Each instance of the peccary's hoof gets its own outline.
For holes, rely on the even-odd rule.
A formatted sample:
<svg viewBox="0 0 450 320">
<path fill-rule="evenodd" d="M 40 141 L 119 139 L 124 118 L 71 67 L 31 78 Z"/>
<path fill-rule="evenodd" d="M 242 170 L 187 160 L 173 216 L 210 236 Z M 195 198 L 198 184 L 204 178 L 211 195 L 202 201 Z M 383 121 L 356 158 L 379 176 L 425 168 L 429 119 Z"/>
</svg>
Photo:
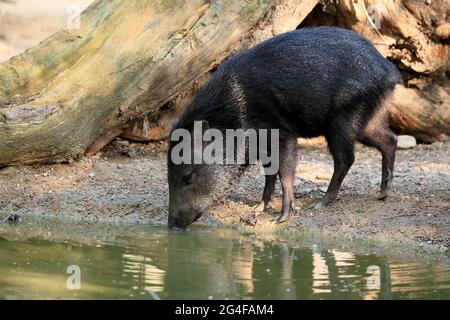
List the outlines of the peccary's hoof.
<svg viewBox="0 0 450 320">
<path fill-rule="evenodd" d="M 252 210 L 252 211 L 256 213 L 260 213 L 264 212 L 265 208 L 264 202 L 262 201 L 256 205 Z"/>
<path fill-rule="evenodd" d="M 285 214 L 281 213 L 283 214 L 280 214 L 277 220 L 278 223 L 283 223 L 289 220 L 290 216 L 289 213 Z"/>
<path fill-rule="evenodd" d="M 381 201 L 386 199 L 388 196 L 388 192 L 384 191 L 385 192 L 382 192 L 378 195 L 377 200 L 381 200 Z"/>
</svg>

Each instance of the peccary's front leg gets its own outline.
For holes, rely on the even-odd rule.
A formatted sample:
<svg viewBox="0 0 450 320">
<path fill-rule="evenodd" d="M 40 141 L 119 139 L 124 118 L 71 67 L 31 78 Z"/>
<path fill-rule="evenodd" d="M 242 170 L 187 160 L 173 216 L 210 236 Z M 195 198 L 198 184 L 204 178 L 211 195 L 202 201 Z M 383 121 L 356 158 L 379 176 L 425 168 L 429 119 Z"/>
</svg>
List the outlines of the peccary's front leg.
<svg viewBox="0 0 450 320">
<path fill-rule="evenodd" d="M 281 138 L 280 140 L 279 161 L 279 175 L 282 187 L 283 193 L 282 210 L 279 216 L 277 221 L 280 223 L 287 221 L 289 219 L 291 210 L 295 209 L 294 208 L 294 189 L 293 184 L 295 176 L 295 172 L 297 161 L 297 150 L 298 152 L 297 139 L 290 137 L 285 139 Z"/>
</svg>

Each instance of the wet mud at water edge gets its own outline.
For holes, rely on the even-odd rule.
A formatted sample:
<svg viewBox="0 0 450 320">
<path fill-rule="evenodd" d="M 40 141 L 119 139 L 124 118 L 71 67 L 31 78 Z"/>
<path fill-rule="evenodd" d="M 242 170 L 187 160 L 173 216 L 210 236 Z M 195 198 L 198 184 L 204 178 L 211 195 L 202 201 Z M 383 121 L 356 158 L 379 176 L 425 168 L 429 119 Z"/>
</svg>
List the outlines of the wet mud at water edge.
<svg viewBox="0 0 450 320">
<path fill-rule="evenodd" d="M 387 252 L 384 248 L 365 243 L 351 244 L 347 242 L 301 232 L 291 241 L 282 241 L 274 236 L 270 239 L 219 227 L 195 226 L 188 231 L 170 231 L 166 227 L 125 223 L 83 222 L 57 218 L 38 218 L 34 217 L 17 224 L 0 224 L 0 299 L 239 299 L 450 299 L 450 259 L 441 254 L 422 254 L 405 247 L 397 247 L 394 252 Z"/>
<path fill-rule="evenodd" d="M 307 208 L 323 195 L 332 173 L 333 162 L 322 139 L 300 140 L 299 162 L 297 168 L 295 186 L 297 214 L 289 223 L 278 225 L 271 221 L 281 207 L 280 188 L 278 184 L 273 209 L 261 216 L 255 228 L 248 226 L 240 219 L 251 212 L 252 207 L 260 200 L 265 179 L 258 167 L 250 169 L 227 196 L 225 202 L 196 224 L 217 226 L 231 226 L 252 233 L 280 234 L 286 237 L 298 231 L 313 231 L 351 239 L 362 239 L 386 242 L 410 242 L 420 250 L 447 251 L 450 245 L 450 142 L 435 143 L 430 145 L 419 145 L 412 149 L 398 151 L 393 186 L 391 196 L 384 201 L 377 201 L 381 172 L 381 157 L 376 150 L 358 145 L 355 162 L 344 182 L 336 202 L 324 209 L 316 210 Z M 26 220 L 26 216 L 54 216 L 89 221 L 137 222 L 166 225 L 168 200 L 166 158 L 163 144 L 131 144 L 126 141 L 117 140 L 97 156 L 68 164 L 0 169 L 0 215 L 19 214 Z"/>
</svg>

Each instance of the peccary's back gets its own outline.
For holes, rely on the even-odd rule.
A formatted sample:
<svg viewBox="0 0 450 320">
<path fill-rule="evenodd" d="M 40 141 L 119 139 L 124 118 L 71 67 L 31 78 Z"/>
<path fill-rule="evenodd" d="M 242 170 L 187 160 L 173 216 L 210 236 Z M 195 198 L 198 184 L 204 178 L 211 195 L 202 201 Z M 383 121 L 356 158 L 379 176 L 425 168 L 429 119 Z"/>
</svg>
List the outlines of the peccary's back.
<svg viewBox="0 0 450 320">
<path fill-rule="evenodd" d="M 363 123 L 372 115 L 386 94 L 392 90 L 401 77 L 393 64 L 388 61 L 366 40 L 354 32 L 336 28 L 320 27 L 302 29 L 280 35 L 265 41 L 242 53 L 235 55 L 223 64 L 201 92 L 197 103 L 206 108 L 214 108 L 211 103 L 222 108 L 222 123 L 226 122 L 228 112 L 245 113 L 246 125 L 253 127 L 278 127 L 302 136 L 314 136 L 323 134 L 332 118 L 338 117 L 357 118 Z M 210 110 L 205 110 L 208 114 L 221 114 Z M 222 94 L 214 94 L 213 91 L 223 91 Z M 208 105 L 207 95 L 211 95 L 210 100 Z M 223 101 L 217 100 L 226 100 L 226 106 Z"/>
</svg>

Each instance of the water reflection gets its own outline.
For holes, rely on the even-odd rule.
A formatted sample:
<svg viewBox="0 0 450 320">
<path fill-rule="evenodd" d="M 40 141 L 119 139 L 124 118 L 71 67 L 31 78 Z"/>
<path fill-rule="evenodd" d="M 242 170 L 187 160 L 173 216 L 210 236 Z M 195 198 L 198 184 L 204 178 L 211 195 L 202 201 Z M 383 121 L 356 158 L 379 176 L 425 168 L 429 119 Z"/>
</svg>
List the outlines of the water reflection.
<svg viewBox="0 0 450 320">
<path fill-rule="evenodd" d="M 124 254 L 122 255 L 123 263 L 123 274 L 131 273 L 133 278 L 139 285 L 134 285 L 132 289 L 141 291 L 144 290 L 153 293 L 159 293 L 164 291 L 164 287 L 165 271 L 158 268 L 151 264 L 152 260 L 151 258 L 147 258 L 142 255 Z"/>
<path fill-rule="evenodd" d="M 76 244 L 72 241 L 52 241 L 39 239 L 8 241 L 0 237 L 0 298 L 81 298 L 94 299 L 113 298 L 158 299 L 271 299 L 393 299 L 427 298 L 450 299 L 450 265 L 445 262 L 431 263 L 372 255 L 361 255 L 341 250 L 320 248 L 316 245 L 304 246 L 289 245 L 285 243 L 249 240 L 228 230 L 196 230 L 189 232 L 170 232 L 162 228 L 146 228 L 137 232 L 126 232 L 112 241 L 101 244 Z M 64 272 L 68 265 L 79 265 L 82 273 L 82 288 L 78 291 L 68 290 L 65 286 L 68 275 Z"/>
</svg>

